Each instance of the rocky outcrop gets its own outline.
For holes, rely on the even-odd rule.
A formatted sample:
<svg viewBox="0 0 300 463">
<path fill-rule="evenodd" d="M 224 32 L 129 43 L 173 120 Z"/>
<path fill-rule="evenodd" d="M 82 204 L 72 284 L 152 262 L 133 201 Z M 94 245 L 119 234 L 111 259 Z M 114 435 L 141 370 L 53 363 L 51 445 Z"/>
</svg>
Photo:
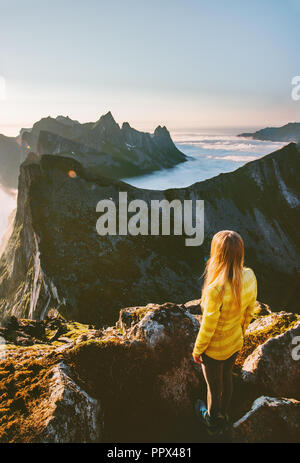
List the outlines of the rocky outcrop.
<svg viewBox="0 0 300 463">
<path fill-rule="evenodd" d="M 103 419 L 100 402 L 90 396 L 72 379 L 70 370 L 62 361 L 54 366 L 51 372 L 52 377 L 49 383 L 49 396 L 45 402 L 40 404 L 39 407 L 47 409 L 47 414 L 43 418 L 43 430 L 34 438 L 34 442 L 51 443 L 101 442 L 101 425 Z"/>
<path fill-rule="evenodd" d="M 0 423 L 0 437 L 1 441 L 52 442 L 87 442 L 91 441 L 118 442 L 150 442 L 154 440 L 162 441 L 174 438 L 174 433 L 183 432 L 185 424 L 193 418 L 193 402 L 200 389 L 204 392 L 201 368 L 193 362 L 191 355 L 192 346 L 199 327 L 197 320 L 182 306 L 168 303 L 161 306 L 153 305 L 124 309 L 116 325 L 100 331 L 75 323 L 53 318 L 41 322 L 47 335 L 39 334 L 43 342 L 29 347 L 16 346 L 14 332 L 19 332 L 22 326 L 38 326 L 38 322 L 12 319 L 7 320 L 8 327 L 2 333 L 6 340 L 7 357 L 0 364 L 0 410 L 4 411 Z M 55 341 L 51 341 L 55 324 L 64 328 L 64 334 Z M 9 389 L 16 379 L 20 380 L 12 397 Z"/>
<path fill-rule="evenodd" d="M 288 313 L 283 311 L 275 313 L 261 313 L 266 308 L 261 308 L 262 304 L 259 305 L 260 314 L 254 313 L 254 320 L 249 326 L 244 340 L 244 344 L 236 363 L 241 366 L 244 365 L 245 360 L 249 357 L 250 358 L 255 349 L 264 344 L 268 340 L 284 333 L 290 329 L 295 325 L 296 326 L 300 319 L 298 315 L 293 313 Z"/>
<path fill-rule="evenodd" d="M 237 136 L 244 137 L 250 137 L 254 139 L 261 140 L 267 140 L 277 142 L 294 142 L 298 143 L 300 140 L 300 123 L 294 122 L 296 123 L 289 123 L 281 127 L 270 127 L 259 130 L 253 133 L 242 133 Z"/>
<path fill-rule="evenodd" d="M 233 428 L 233 441 L 247 443 L 276 443 L 299 442 L 300 428 L 300 402 L 294 399 L 278 398 L 274 397 L 262 396 L 255 400 L 250 410 L 244 416 L 234 423 Z"/>
<path fill-rule="evenodd" d="M 48 344 L 38 344 L 34 347 L 18 347 L 7 341 L 5 348 L 2 352 L 0 364 L 0 442 L 30 442 L 53 443 L 78 442 L 97 442 L 101 440 L 101 433 L 102 413 L 99 401 L 88 395 L 77 383 L 73 377 L 74 373 L 62 360 L 62 353 L 65 349 L 64 345 L 58 347 Z"/>
<path fill-rule="evenodd" d="M 166 303 L 162 305 L 153 304 L 122 309 L 116 325 L 98 330 L 94 327 L 52 316 L 42 321 L 36 321 L 8 318 L 1 332 L 2 346 L 0 366 L 0 442 L 207 442 L 209 438 L 196 421 L 194 415 L 194 404 L 197 398 L 206 399 L 206 388 L 200 365 L 194 363 L 191 355 L 194 342 L 199 328 L 198 315 L 192 315 L 186 306 L 194 307 L 195 301 L 181 305 Z M 243 380 L 239 369 L 234 375 L 233 416 L 235 421 L 232 432 L 223 436 L 223 441 L 244 442 L 291 442 L 299 440 L 300 417 L 298 400 L 292 396 L 287 399 L 280 396 L 267 397 L 248 388 L 248 383 Z M 268 315 L 259 317 L 250 324 L 248 335 L 257 330 L 258 323 L 265 327 L 272 324 Z M 289 314 L 281 313 L 281 320 L 285 317 L 286 333 L 292 333 L 295 325 Z M 297 365 L 291 363 L 289 373 L 281 378 L 281 384 L 286 383 L 285 391 Z M 19 340 L 23 333 L 31 342 L 25 345 Z M 273 352 L 269 352 L 271 364 Z M 281 335 L 270 338 L 277 340 Z"/>
<path fill-rule="evenodd" d="M 263 394 L 282 397 L 291 397 L 300 399 L 300 362 L 293 350 L 297 347 L 293 340 L 300 340 L 300 320 L 298 316 L 297 320 L 290 323 L 289 329 L 278 335 L 269 339 L 264 343 L 258 346 L 246 359 L 242 368 L 242 377 L 245 382 L 251 384 L 255 389 Z"/>
<path fill-rule="evenodd" d="M 213 234 L 220 229 L 233 229 L 240 232 L 245 241 L 247 265 L 254 269 L 259 283 L 259 297 L 277 310 L 283 307 L 297 312 L 299 292 L 299 272 L 297 268 L 300 256 L 298 233 L 300 217 L 300 193 L 297 172 L 300 167 L 300 155 L 296 145 L 291 144 L 281 150 L 250 163 L 232 173 L 222 175 L 186 188 L 161 191 L 141 190 L 119 181 L 93 175 L 74 159 L 46 154 L 40 159 L 32 155 L 20 168 L 18 206 L 12 234 L 0 261 L 0 316 L 13 315 L 34 319 L 44 318 L 50 309 L 57 309 L 68 318 L 100 325 L 114 323 L 121 307 L 163 302 L 168 299 L 182 304 L 187 300 L 199 298 L 200 288 L 199 276 L 203 271 Z M 150 206 L 151 200 L 190 200 L 201 199 L 205 200 L 205 239 L 203 245 L 196 247 L 185 246 L 185 236 L 147 236 L 115 235 L 99 236 L 95 230 L 99 213 L 95 213 L 98 200 L 112 198 L 117 206 L 120 191 L 127 192 L 129 202 L 134 199 L 143 199 Z"/>
</svg>

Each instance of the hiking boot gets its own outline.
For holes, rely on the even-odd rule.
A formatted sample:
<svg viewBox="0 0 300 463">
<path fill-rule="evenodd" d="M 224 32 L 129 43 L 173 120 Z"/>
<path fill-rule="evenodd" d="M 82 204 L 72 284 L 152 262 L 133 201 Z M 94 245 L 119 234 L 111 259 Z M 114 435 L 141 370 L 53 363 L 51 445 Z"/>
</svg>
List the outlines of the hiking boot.
<svg viewBox="0 0 300 463">
<path fill-rule="evenodd" d="M 215 418 L 209 416 L 208 411 L 205 404 L 202 400 L 198 399 L 195 405 L 195 409 L 196 415 L 198 419 L 204 426 L 207 432 L 210 436 L 214 436 L 218 434 L 221 434 L 224 426 L 223 424 L 224 422 L 224 418 L 219 416 Z"/>
</svg>

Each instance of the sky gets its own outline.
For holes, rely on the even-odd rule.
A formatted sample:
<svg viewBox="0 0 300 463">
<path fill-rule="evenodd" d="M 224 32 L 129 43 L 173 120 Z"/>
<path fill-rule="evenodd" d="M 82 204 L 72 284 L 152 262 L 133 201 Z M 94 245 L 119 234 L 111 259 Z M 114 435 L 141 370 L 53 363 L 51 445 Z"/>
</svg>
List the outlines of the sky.
<svg viewBox="0 0 300 463">
<path fill-rule="evenodd" d="M 291 99 L 291 79 L 300 74 L 300 56 L 299 52 L 300 34 L 300 0 L 252 0 L 248 2 L 236 0 L 52 0 L 0 0 L 0 133 L 16 135 L 21 127 L 29 127 L 41 117 L 67 115 L 81 122 L 96 120 L 110 109 L 118 122 L 128 121 L 134 127 L 151 131 L 160 123 L 172 129 L 215 127 L 261 127 L 284 124 L 290 121 L 300 121 L 300 102 Z"/>
</svg>

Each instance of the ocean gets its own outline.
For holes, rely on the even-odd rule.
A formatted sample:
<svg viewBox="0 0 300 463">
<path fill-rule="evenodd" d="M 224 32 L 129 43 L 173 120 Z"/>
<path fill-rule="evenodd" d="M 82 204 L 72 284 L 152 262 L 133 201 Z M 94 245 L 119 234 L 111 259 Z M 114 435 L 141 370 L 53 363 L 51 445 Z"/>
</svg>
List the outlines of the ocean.
<svg viewBox="0 0 300 463">
<path fill-rule="evenodd" d="M 147 189 L 164 189 L 188 186 L 196 182 L 211 178 L 221 173 L 233 171 L 244 164 L 281 148 L 285 143 L 259 141 L 246 138 L 237 137 L 236 134 L 244 131 L 240 129 L 205 130 L 190 130 L 172 131 L 171 136 L 179 150 L 192 158 L 186 162 L 178 165 L 172 168 L 137 177 L 125 178 L 123 180 L 136 187 Z M 16 192 L 10 192 L 0 187 L 0 200 L 1 204 L 0 219 L 0 241 L 7 226 L 9 215 L 16 206 Z"/>
</svg>

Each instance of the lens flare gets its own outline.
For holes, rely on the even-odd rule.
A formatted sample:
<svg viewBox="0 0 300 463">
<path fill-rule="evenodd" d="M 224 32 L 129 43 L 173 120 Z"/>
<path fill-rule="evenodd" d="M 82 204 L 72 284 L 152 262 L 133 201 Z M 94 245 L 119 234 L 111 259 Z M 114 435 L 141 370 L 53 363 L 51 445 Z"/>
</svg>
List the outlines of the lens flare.
<svg viewBox="0 0 300 463">
<path fill-rule="evenodd" d="M 68 176 L 71 178 L 76 178 L 77 176 L 76 172 L 73 170 L 69 170 L 68 172 Z"/>
</svg>

